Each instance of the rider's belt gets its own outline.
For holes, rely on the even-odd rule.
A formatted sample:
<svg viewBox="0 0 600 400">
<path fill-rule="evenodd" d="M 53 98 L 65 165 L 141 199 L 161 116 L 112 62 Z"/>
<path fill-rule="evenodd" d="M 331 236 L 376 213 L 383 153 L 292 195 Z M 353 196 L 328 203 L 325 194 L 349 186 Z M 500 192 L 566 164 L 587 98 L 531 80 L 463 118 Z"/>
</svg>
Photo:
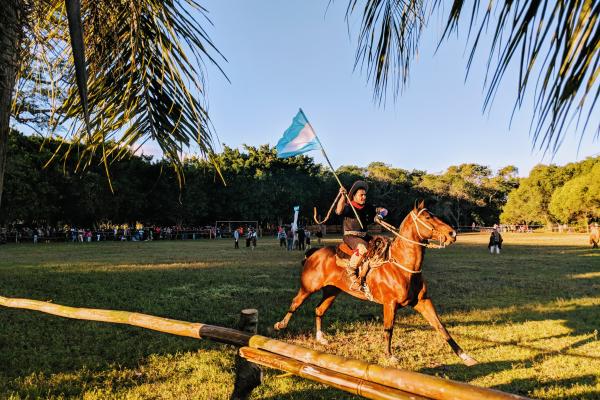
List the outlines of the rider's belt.
<svg viewBox="0 0 600 400">
<path fill-rule="evenodd" d="M 367 234 L 367 232 L 357 231 L 345 231 L 344 234 L 345 235 L 361 237 L 365 237 Z"/>
</svg>

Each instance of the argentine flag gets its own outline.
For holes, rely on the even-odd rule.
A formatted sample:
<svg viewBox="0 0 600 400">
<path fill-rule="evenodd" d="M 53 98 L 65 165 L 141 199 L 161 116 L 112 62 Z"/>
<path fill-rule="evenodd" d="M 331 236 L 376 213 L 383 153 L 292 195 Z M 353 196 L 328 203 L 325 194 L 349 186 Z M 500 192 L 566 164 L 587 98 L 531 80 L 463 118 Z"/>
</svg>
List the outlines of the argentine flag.
<svg viewBox="0 0 600 400">
<path fill-rule="evenodd" d="M 284 132 L 283 136 L 278 142 L 276 146 L 277 154 L 277 158 L 286 158 L 302 154 L 311 150 L 315 150 L 321 148 L 317 137 L 301 108 L 294 118 L 290 127 Z"/>
</svg>

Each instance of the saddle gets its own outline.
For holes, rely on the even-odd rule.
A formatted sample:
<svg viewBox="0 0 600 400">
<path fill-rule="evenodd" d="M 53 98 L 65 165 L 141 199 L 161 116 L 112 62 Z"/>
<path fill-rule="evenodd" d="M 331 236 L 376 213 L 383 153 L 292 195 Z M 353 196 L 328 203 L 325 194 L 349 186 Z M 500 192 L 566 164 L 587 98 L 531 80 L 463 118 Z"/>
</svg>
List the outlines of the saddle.
<svg viewBox="0 0 600 400">
<path fill-rule="evenodd" d="M 367 251 L 364 260 L 377 259 L 378 262 L 387 260 L 387 252 L 388 248 L 391 243 L 391 240 L 382 236 L 375 236 L 368 244 Z M 347 266 L 350 257 L 354 254 L 354 250 L 349 247 L 346 243 L 342 242 L 336 248 L 336 261 L 339 266 Z"/>
<path fill-rule="evenodd" d="M 336 256 L 342 259 L 348 259 L 352 256 L 354 252 L 346 243 L 343 242 L 337 246 L 336 249 Z"/>
<path fill-rule="evenodd" d="M 376 268 L 385 262 L 388 257 L 388 250 L 391 240 L 381 236 L 376 236 L 368 243 L 367 252 L 358 267 L 358 276 L 357 271 L 349 266 L 350 257 L 355 253 L 346 243 L 342 243 L 336 246 L 336 264 L 340 267 L 344 268 L 350 281 L 349 289 L 363 292 L 370 301 L 374 300 L 366 283 L 366 276 L 372 268 Z M 361 286 L 357 277 L 359 276 L 364 277 L 364 284 Z"/>
</svg>

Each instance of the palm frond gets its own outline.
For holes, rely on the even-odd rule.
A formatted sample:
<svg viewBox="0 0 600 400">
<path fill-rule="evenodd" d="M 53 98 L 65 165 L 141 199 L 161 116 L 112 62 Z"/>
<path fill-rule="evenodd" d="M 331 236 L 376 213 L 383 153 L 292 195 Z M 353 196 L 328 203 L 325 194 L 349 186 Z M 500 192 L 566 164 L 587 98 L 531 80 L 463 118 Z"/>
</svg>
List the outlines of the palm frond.
<svg viewBox="0 0 600 400">
<path fill-rule="evenodd" d="M 420 35 L 425 23 L 425 5 L 423 0 L 366 0 L 362 9 L 362 17 L 355 60 L 355 67 L 366 71 L 367 81 L 372 81 L 374 88 L 374 99 L 379 102 L 384 102 L 390 85 L 395 98 L 407 84 L 411 62 L 417 52 Z M 350 0 L 346 12 L 346 20 L 359 9 L 358 0 Z"/>
<path fill-rule="evenodd" d="M 52 68 L 53 82 L 60 86 L 65 97 L 56 110 L 59 119 L 55 120 L 54 127 L 72 126 L 70 139 L 81 145 L 76 148 L 80 161 L 77 168 L 84 168 L 99 152 L 107 166 L 113 160 L 130 155 L 130 150 L 149 140 L 155 141 L 161 149 L 164 157 L 172 163 L 183 185 L 183 150 L 194 145 L 204 155 L 211 157 L 213 135 L 206 107 L 203 68 L 206 62 L 212 63 L 220 69 L 218 59 L 225 60 L 200 24 L 202 18 L 209 23 L 205 10 L 194 0 L 107 0 L 103 1 L 83 0 L 81 5 L 87 73 L 90 135 L 85 135 L 85 124 L 80 123 L 85 107 L 73 77 L 79 75 L 74 73 L 79 67 L 68 62 L 68 69 Z M 36 25 L 38 42 L 42 43 L 45 51 L 50 47 L 48 69 L 59 66 L 55 60 L 64 60 L 75 55 L 62 32 L 66 31 L 67 23 L 63 0 L 45 0 L 52 16 L 45 26 L 41 18 Z M 66 154 L 74 154 L 71 148 Z"/>
<path fill-rule="evenodd" d="M 470 29 L 480 24 L 479 30 L 473 42 L 467 67 L 469 71 L 480 43 L 479 39 L 489 23 L 495 21 L 488 58 L 486 83 L 487 91 L 484 102 L 484 110 L 490 107 L 502 81 L 513 62 L 518 62 L 517 90 L 515 108 L 520 108 L 536 74 L 534 93 L 534 114 L 532 118 L 531 132 L 534 144 L 547 151 L 556 152 L 573 120 L 577 120 L 577 129 L 582 138 L 591 123 L 597 125 L 593 128 L 596 139 L 600 132 L 600 119 L 593 112 L 600 90 L 597 78 L 600 72 L 600 2 L 592 0 L 520 0 L 497 2 L 494 7 L 494 0 L 490 0 L 479 23 L 481 0 L 472 0 L 473 11 L 469 20 Z M 447 38 L 452 31 L 456 31 L 465 0 L 454 0 L 443 37 Z M 435 6 L 440 6 L 441 2 L 437 0 Z M 579 121 L 583 115 L 583 125 Z"/>
</svg>

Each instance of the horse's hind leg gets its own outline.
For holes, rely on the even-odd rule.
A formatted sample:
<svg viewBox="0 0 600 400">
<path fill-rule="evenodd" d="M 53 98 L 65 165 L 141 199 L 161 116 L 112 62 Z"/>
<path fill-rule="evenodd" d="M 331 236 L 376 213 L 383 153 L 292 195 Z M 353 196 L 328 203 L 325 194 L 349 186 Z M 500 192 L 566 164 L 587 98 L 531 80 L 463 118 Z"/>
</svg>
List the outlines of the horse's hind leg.
<svg viewBox="0 0 600 400">
<path fill-rule="evenodd" d="M 315 310 L 316 336 L 316 340 L 320 343 L 324 345 L 328 345 L 328 341 L 325 338 L 321 328 L 322 328 L 322 318 L 326 312 L 330 307 L 341 290 L 336 287 L 332 286 L 327 286 L 323 288 L 323 297 L 321 301 Z"/>
<path fill-rule="evenodd" d="M 414 307 L 414 309 L 420 313 L 429 323 L 433 327 L 438 331 L 447 342 L 455 353 L 460 357 L 465 365 L 470 366 L 478 364 L 478 362 L 465 352 L 462 349 L 454 340 L 441 322 L 433 304 L 431 300 L 427 298 L 428 299 L 420 299 Z"/>
<path fill-rule="evenodd" d="M 293 314 L 313 292 L 309 292 L 309 291 L 302 287 L 301 287 L 296 295 L 293 300 L 288 311 L 283 319 L 274 325 L 274 329 L 277 330 L 285 329 L 287 326 Z"/>
</svg>

